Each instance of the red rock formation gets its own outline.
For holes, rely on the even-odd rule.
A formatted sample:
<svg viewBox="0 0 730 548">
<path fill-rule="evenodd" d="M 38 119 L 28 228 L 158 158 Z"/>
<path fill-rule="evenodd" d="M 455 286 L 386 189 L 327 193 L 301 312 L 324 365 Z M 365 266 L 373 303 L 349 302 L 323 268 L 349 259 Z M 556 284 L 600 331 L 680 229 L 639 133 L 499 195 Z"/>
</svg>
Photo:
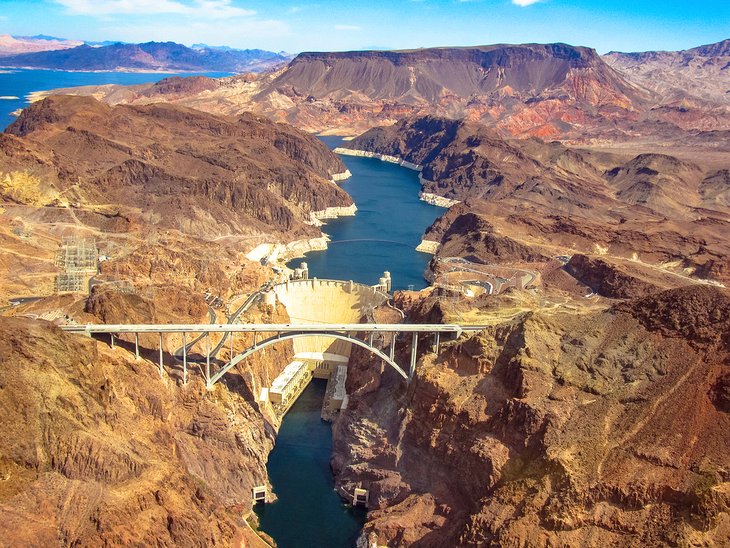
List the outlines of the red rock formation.
<svg viewBox="0 0 730 548">
<path fill-rule="evenodd" d="M 336 456 L 333 462 L 344 492 L 359 484 L 370 490 L 371 510 L 365 533 L 374 532 L 380 544 L 431 546 L 576 544 L 667 545 L 691 543 L 724 544 L 730 542 L 730 510 L 728 460 L 730 415 L 726 411 L 727 376 L 730 365 L 730 294 L 717 289 L 696 287 L 668 291 L 593 314 L 525 315 L 460 342 L 447 344 L 439 357 L 424 349 L 415 382 L 408 389 L 386 374 L 379 392 L 354 396 L 351 408 L 336 424 Z"/>
<path fill-rule="evenodd" d="M 55 97 L 37 103 L 25 110 L 0 140 L 0 149 L 11 165 L 28 168 L 31 162 L 42 163 L 45 177 L 61 192 L 72 196 L 84 206 L 112 205 L 139 219 L 140 209 L 159 228 L 174 228 L 198 236 L 284 232 L 293 238 L 319 235 L 318 231 L 306 226 L 312 212 L 331 206 L 346 206 L 352 203 L 348 195 L 328 181 L 332 175 L 345 171 L 343 164 L 318 140 L 292 128 L 248 114 L 232 119 L 213 116 L 189 109 L 160 104 L 143 107 L 109 107 L 88 98 Z"/>
<path fill-rule="evenodd" d="M 203 544 L 257 546 L 255 538 L 241 518 L 241 512 L 250 509 L 252 485 L 266 483 L 265 461 L 274 441 L 259 411 L 245 396 L 222 385 L 207 394 L 198 378 L 185 387 L 161 380 L 153 363 L 133 360 L 133 355 L 87 338 L 67 335 L 46 323 L 3 318 L 0 333 L 0 421 L 5 438 L 0 447 L 0 535 L 5 543 L 16 545 L 198 545 Z"/>
</svg>

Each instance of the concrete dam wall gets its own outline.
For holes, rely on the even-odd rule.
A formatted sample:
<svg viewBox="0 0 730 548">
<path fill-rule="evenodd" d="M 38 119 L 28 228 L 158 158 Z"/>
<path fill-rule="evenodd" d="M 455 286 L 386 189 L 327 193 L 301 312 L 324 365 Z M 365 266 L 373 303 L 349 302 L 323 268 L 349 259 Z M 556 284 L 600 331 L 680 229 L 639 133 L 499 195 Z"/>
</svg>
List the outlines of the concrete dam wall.
<svg viewBox="0 0 730 548">
<path fill-rule="evenodd" d="M 278 301 L 286 307 L 292 325 L 300 324 L 335 323 L 359 323 L 363 317 L 370 317 L 373 309 L 388 300 L 388 295 L 369 286 L 352 282 L 335 280 L 304 279 L 292 281 L 274 286 L 273 290 Z M 294 339 L 294 354 L 312 353 L 333 354 L 340 356 L 349 357 L 352 344 L 327 337 L 307 337 Z"/>
</svg>

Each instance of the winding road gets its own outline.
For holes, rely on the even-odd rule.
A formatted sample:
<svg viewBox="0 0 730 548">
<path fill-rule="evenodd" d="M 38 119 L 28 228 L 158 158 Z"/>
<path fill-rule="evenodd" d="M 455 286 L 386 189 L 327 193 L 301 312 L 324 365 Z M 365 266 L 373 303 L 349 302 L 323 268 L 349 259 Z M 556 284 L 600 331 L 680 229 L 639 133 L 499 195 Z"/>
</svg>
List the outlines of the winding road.
<svg viewBox="0 0 730 548">
<path fill-rule="evenodd" d="M 268 282 L 252 293 L 246 299 L 227 319 L 227 324 L 232 324 L 236 322 L 240 315 L 244 313 L 251 305 L 258 301 L 262 294 L 270 290 L 274 283 L 273 279 Z M 187 354 L 192 348 L 192 347 L 203 339 L 208 335 L 203 333 L 184 346 L 177 349 L 173 352 L 173 357 L 178 361 L 182 361 L 183 348 Z M 230 334 L 226 332 L 222 336 L 220 341 L 210 350 L 210 357 L 215 358 L 225 344 Z M 210 319 L 210 324 L 217 324 L 217 316 L 215 311 L 212 307 L 208 306 L 208 310 Z M 188 360 L 194 362 L 190 355 L 188 353 Z"/>
</svg>

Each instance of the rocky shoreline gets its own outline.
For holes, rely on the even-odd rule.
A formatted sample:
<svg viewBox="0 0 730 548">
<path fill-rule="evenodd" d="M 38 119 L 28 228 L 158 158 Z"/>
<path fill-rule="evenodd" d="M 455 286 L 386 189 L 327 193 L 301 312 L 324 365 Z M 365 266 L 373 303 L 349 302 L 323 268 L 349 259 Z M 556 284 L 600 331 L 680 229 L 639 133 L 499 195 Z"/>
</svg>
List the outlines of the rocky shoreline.
<svg viewBox="0 0 730 548">
<path fill-rule="evenodd" d="M 337 154 L 359 157 L 374 158 L 385 162 L 397 164 L 408 169 L 420 172 L 423 168 L 422 166 L 394 156 L 376 153 L 364 150 L 359 150 L 342 147 L 338 147 L 332 150 Z"/>
<path fill-rule="evenodd" d="M 331 220 L 347 216 L 355 216 L 357 211 L 357 206 L 353 203 L 352 205 L 343 207 L 339 206 L 328 207 L 323 210 L 310 212 L 311 220 L 311 224 L 314 226 L 323 226 L 326 220 Z"/>
<path fill-rule="evenodd" d="M 419 199 L 432 205 L 445 208 L 447 209 L 461 202 L 460 201 L 447 198 L 435 194 L 424 192 L 419 192 Z M 423 185 L 423 182 L 432 183 L 420 177 L 419 178 Z"/>
</svg>

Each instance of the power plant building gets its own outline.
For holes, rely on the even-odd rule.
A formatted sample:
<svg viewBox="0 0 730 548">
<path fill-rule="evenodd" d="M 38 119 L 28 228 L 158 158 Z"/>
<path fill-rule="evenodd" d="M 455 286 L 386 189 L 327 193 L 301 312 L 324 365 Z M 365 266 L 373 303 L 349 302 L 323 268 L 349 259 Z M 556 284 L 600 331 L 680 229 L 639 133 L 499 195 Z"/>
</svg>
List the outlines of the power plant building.
<svg viewBox="0 0 730 548">
<path fill-rule="evenodd" d="M 309 367 L 303 361 L 293 361 L 287 365 L 280 375 L 274 380 L 271 387 L 268 392 L 269 401 L 280 406 L 286 411 L 306 387 L 312 377 L 312 373 Z"/>
</svg>

